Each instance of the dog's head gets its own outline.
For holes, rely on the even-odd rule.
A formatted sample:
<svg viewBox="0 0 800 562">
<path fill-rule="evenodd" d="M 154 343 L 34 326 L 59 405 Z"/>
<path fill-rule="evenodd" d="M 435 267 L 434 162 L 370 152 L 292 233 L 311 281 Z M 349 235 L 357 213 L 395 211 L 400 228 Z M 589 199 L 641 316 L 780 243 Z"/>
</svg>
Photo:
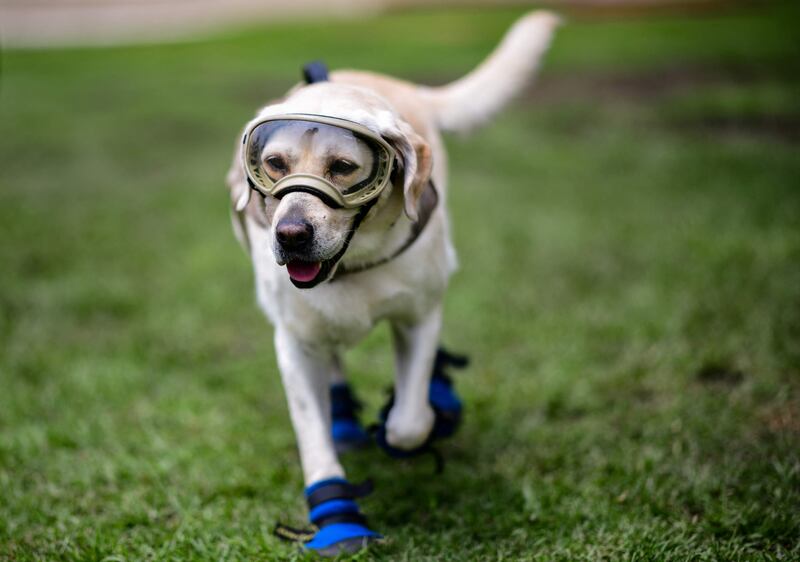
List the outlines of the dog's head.
<svg viewBox="0 0 800 562">
<path fill-rule="evenodd" d="M 265 107 L 258 115 L 257 120 L 285 114 L 313 114 L 348 120 L 364 127 L 387 143 L 394 154 L 395 165 L 387 185 L 374 200 L 354 208 L 340 207 L 314 189 L 294 189 L 276 197 L 251 191 L 244 181 L 233 182 L 231 186 L 237 211 L 243 211 L 251 197 L 264 197 L 264 219 L 272 234 L 272 250 L 277 263 L 286 266 L 288 275 L 296 287 L 309 288 L 330 279 L 346 252 L 351 251 L 366 255 L 381 251 L 380 247 L 358 247 L 365 245 L 380 246 L 380 235 L 354 237 L 355 229 L 366 231 L 379 229 L 394 223 L 403 212 L 412 221 L 418 220 L 418 204 L 431 173 L 431 152 L 427 143 L 378 96 L 364 89 L 348 85 L 325 82 L 297 88 L 283 102 Z M 332 186 L 345 188 L 366 182 L 375 166 L 376 153 L 358 136 L 327 125 L 312 126 L 289 123 L 270 134 L 257 149 L 258 164 L 273 182 L 300 174 L 324 179 Z"/>
</svg>

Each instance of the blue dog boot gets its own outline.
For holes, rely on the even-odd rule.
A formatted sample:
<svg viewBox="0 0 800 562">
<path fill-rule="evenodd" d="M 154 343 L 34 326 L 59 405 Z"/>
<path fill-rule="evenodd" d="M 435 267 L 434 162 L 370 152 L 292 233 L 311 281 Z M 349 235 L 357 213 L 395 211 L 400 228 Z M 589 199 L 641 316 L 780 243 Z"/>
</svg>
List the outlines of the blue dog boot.
<svg viewBox="0 0 800 562">
<path fill-rule="evenodd" d="M 429 402 L 436 414 L 433 432 L 433 439 L 440 439 L 452 436 L 460 426 L 462 415 L 463 405 L 454 388 L 452 378 L 447 372 L 448 368 L 463 369 L 469 365 L 468 357 L 452 353 L 441 347 L 437 351 L 433 367 L 433 371 L 429 387 Z"/>
<path fill-rule="evenodd" d="M 313 551 L 324 557 L 333 557 L 343 553 L 355 553 L 369 544 L 382 538 L 380 534 L 370 529 L 355 500 L 372 492 L 372 484 L 369 480 L 359 485 L 354 485 L 341 478 L 332 478 L 314 483 L 305 490 L 306 499 L 309 507 L 309 519 L 318 529 L 314 536 L 304 543 L 305 548 Z"/>
<path fill-rule="evenodd" d="M 337 383 L 330 387 L 332 419 L 332 435 L 337 452 L 342 453 L 353 449 L 362 448 L 370 443 L 370 437 L 358 420 L 358 413 L 361 409 L 361 404 L 354 395 L 347 383 Z"/>
<path fill-rule="evenodd" d="M 379 423 L 375 433 L 376 443 L 390 456 L 394 458 L 410 458 L 426 453 L 433 453 L 437 462 L 437 472 L 441 472 L 443 465 L 442 457 L 431 446 L 434 440 L 450 437 L 454 434 L 460 425 L 463 408 L 463 404 L 454 389 L 452 379 L 445 370 L 450 367 L 461 369 L 465 368 L 469 362 L 467 357 L 450 353 L 443 348 L 439 348 L 434 362 L 432 375 L 429 388 L 429 402 L 435 413 L 435 419 L 433 428 L 427 440 L 417 448 L 410 450 L 403 450 L 392 447 L 386 440 L 385 424 L 394 400 L 393 394 L 379 414 Z"/>
<path fill-rule="evenodd" d="M 452 436 L 460 425 L 463 407 L 462 402 L 454 390 L 452 378 L 445 371 L 445 367 L 452 366 L 463 369 L 468 363 L 466 357 L 452 355 L 440 347 L 437 353 L 429 388 L 429 402 L 435 413 L 435 421 L 433 431 L 433 439 L 440 439 Z"/>
</svg>

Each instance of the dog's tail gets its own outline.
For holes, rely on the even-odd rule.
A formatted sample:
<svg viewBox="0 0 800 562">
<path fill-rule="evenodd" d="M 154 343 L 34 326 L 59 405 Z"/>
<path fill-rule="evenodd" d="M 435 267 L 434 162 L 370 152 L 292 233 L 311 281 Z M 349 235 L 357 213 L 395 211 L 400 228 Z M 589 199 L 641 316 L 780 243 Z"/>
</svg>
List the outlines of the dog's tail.
<svg viewBox="0 0 800 562">
<path fill-rule="evenodd" d="M 420 87 L 419 91 L 433 111 L 434 118 L 442 130 L 463 132 L 478 126 L 489 119 L 525 87 L 532 79 L 560 21 L 555 14 L 545 11 L 536 11 L 528 14 L 515 22 L 496 49 L 474 70 L 459 80 L 438 88 Z"/>
</svg>

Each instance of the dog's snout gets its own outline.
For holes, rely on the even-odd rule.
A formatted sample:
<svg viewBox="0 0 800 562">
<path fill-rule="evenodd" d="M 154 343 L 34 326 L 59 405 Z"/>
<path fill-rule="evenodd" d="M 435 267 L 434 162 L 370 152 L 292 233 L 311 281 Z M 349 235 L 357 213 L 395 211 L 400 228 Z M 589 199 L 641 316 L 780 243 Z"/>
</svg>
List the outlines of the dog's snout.
<svg viewBox="0 0 800 562">
<path fill-rule="evenodd" d="M 276 228 L 276 236 L 278 241 L 283 248 L 287 250 L 301 250 L 307 247 L 313 239 L 314 231 L 313 226 L 307 221 L 300 219 L 286 219 L 279 222 Z"/>
</svg>

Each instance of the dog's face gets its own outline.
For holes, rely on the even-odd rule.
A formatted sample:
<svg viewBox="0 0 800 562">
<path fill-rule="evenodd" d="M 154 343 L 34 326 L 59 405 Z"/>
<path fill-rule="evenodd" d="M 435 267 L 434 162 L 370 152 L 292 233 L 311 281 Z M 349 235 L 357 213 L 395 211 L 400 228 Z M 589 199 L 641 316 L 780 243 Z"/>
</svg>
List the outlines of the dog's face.
<svg viewBox="0 0 800 562">
<path fill-rule="evenodd" d="M 430 175 L 430 150 L 425 142 L 390 110 L 381 99 L 353 87 L 330 84 L 317 84 L 300 89 L 283 103 L 265 108 L 262 114 L 287 112 L 287 107 L 296 113 L 314 113 L 356 121 L 379 133 L 395 150 L 397 157 L 397 170 L 389 184 L 375 201 L 366 216 L 358 217 L 362 209 L 333 208 L 315 193 L 295 191 L 283 195 L 280 199 L 270 196 L 264 198 L 266 218 L 272 233 L 272 251 L 278 265 L 285 265 L 292 283 L 299 288 L 310 288 L 330 278 L 347 248 L 358 220 L 363 219 L 363 228 L 368 228 L 371 219 L 390 207 L 389 203 L 398 192 L 402 194 L 404 204 L 394 209 L 398 216 L 404 209 L 411 219 L 416 219 L 416 207 L 420 194 Z M 324 178 L 343 190 L 367 180 L 374 168 L 376 154 L 364 140 L 347 131 L 325 125 L 313 126 L 299 123 L 282 127 L 268 138 L 260 152 L 261 167 L 274 182 L 293 174 L 309 174 Z"/>
<path fill-rule="evenodd" d="M 286 266 L 292 280 L 301 284 L 313 282 L 316 276 L 335 266 L 332 262 L 343 248 L 357 211 L 334 209 L 312 194 L 297 192 L 284 196 L 276 209 L 272 222 L 273 234 L 273 252 L 278 263 Z M 323 126 L 309 127 L 297 125 L 283 127 L 268 140 L 261 153 L 261 162 L 268 175 L 276 181 L 292 174 L 303 173 L 322 177 L 344 190 L 367 179 L 373 167 L 374 155 L 371 149 L 354 135 Z"/>
</svg>

